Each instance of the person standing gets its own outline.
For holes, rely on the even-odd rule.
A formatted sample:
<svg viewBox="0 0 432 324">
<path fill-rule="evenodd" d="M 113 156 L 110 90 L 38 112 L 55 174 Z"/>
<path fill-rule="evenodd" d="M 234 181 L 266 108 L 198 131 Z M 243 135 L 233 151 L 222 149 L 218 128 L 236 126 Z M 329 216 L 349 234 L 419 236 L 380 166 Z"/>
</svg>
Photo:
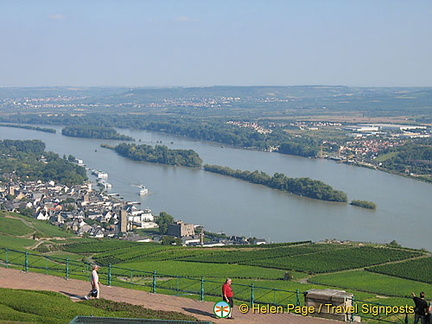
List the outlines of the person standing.
<svg viewBox="0 0 432 324">
<path fill-rule="evenodd" d="M 96 264 L 92 268 L 91 280 L 91 284 L 92 288 L 88 295 L 84 296 L 86 297 L 84 298 L 88 300 L 91 297 L 96 297 L 94 298 L 99 299 L 100 291 L 100 287 L 99 276 L 97 272 L 99 268 Z M 94 296 L 93 291 L 96 291 L 96 296 Z"/>
<path fill-rule="evenodd" d="M 420 321 L 421 324 L 429 324 L 427 322 L 429 318 L 428 313 L 429 315 L 428 305 L 425 299 L 425 293 L 421 291 L 419 297 L 416 296 L 414 292 L 411 293 L 415 304 L 415 308 L 414 311 L 415 315 L 414 324 L 416 324 Z"/>
<path fill-rule="evenodd" d="M 228 303 L 230 307 L 230 312 L 228 316 L 226 317 L 229 319 L 233 319 L 232 314 L 233 306 L 233 298 L 234 294 L 231 286 L 232 280 L 229 278 L 228 277 L 222 287 L 222 294 L 224 301 Z"/>
</svg>

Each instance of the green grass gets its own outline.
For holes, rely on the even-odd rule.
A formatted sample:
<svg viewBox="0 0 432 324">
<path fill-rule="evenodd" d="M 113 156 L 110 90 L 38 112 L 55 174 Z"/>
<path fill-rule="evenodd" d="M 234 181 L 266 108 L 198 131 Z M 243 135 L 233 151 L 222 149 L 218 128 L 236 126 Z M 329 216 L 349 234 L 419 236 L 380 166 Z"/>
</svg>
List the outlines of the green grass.
<svg viewBox="0 0 432 324">
<path fill-rule="evenodd" d="M 75 235 L 64 231 L 57 227 L 53 226 L 48 223 L 43 222 L 45 221 L 32 220 L 32 222 L 33 226 L 37 229 L 38 233 L 40 236 L 39 237 L 47 238 L 54 237 L 60 237 L 65 238 L 70 237 L 74 237 Z"/>
<path fill-rule="evenodd" d="M 405 279 L 360 270 L 358 271 L 348 271 L 339 273 L 320 275 L 315 276 L 309 280 L 311 282 L 328 286 L 368 292 L 383 295 L 401 297 L 409 297 L 412 290 L 413 291 L 417 292 L 424 291 L 427 296 L 432 296 L 432 285 L 411 280 Z"/>
<path fill-rule="evenodd" d="M 33 240 L 24 238 L 16 237 L 5 235 L 0 235 L 0 247 L 9 249 L 24 250 L 26 246 L 30 246 L 35 243 L 34 242 Z M 2 253 L 2 250 L 0 250 L 0 253 Z"/>
<path fill-rule="evenodd" d="M 11 214 L 12 216 L 20 218 L 30 225 L 28 225 L 28 226 L 36 230 L 38 235 L 38 237 L 47 238 L 58 237 L 65 238 L 74 237 L 75 235 L 67 232 L 57 227 L 52 225 L 47 222 L 38 220 L 34 218 L 23 216 L 19 214 Z"/>
<path fill-rule="evenodd" d="M 66 232 L 44 221 L 40 221 L 34 218 L 28 217 L 15 213 L 10 213 L 0 212 L 0 218 L 1 232 L 5 231 L 1 222 L 6 220 L 5 226 L 8 222 L 16 224 L 16 228 L 9 228 L 8 231 L 3 233 L 16 236 L 19 235 L 28 235 L 32 233 L 36 232 L 37 236 L 45 238 L 58 237 L 66 238 L 76 236 Z M 24 234 L 19 234 L 13 233 L 15 231 L 22 231 Z M 6 215 L 11 218 L 4 217 Z"/>
<path fill-rule="evenodd" d="M 59 258 L 65 260 L 67 257 L 69 261 L 82 261 L 87 259 L 87 258 L 77 254 L 69 253 L 62 251 L 54 251 L 56 252 L 45 253 L 44 256 L 51 257 Z"/>
<path fill-rule="evenodd" d="M 35 323 L 46 323 L 50 324 L 65 323 L 69 323 L 76 315 L 85 316 L 118 317 L 123 318 L 151 318 L 158 319 L 195 320 L 195 318 L 176 312 L 155 311 L 138 306 L 110 301 L 102 299 L 75 303 L 65 296 L 58 293 L 41 291 L 29 291 L 8 289 L 0 288 L 0 316 L 2 321 L 9 321 Z"/>
<path fill-rule="evenodd" d="M 376 159 L 377 162 L 383 162 L 398 155 L 398 152 L 390 152 L 388 153 L 379 155 Z"/>
<path fill-rule="evenodd" d="M 9 218 L 3 217 L 0 216 L 0 234 L 3 234 L 15 236 L 20 236 L 29 235 L 33 233 L 35 231 L 24 224 L 21 220 L 13 218 Z"/>
</svg>

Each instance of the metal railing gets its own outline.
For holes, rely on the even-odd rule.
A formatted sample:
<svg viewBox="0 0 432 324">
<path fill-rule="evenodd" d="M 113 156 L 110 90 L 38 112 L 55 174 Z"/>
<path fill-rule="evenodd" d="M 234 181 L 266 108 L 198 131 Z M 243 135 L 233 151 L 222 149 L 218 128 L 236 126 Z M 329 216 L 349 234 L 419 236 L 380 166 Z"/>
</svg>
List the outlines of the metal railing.
<svg viewBox="0 0 432 324">
<path fill-rule="evenodd" d="M 195 296 L 201 301 L 221 301 L 221 288 L 223 281 L 208 280 L 203 277 L 198 278 L 159 273 L 155 271 L 146 271 L 112 266 L 111 264 L 106 267 L 100 268 L 98 272 L 100 281 L 109 286 L 115 286 L 143 290 L 155 293 L 170 294 L 178 296 Z M 30 271 L 59 276 L 68 279 L 90 280 L 92 263 L 87 262 L 37 254 L 9 249 L 0 248 L 1 255 L 0 260 L 1 267 L 20 269 L 26 272 Z M 232 287 L 235 292 L 235 300 L 251 305 L 258 304 L 264 304 L 272 306 L 281 306 L 286 309 L 288 305 L 305 306 L 304 297 L 305 293 L 298 290 L 293 291 L 282 289 L 257 286 L 253 283 L 249 285 L 233 283 Z M 353 296 L 352 304 L 357 310 L 356 314 L 352 313 L 349 320 L 354 321 L 355 314 L 368 322 L 389 323 L 408 323 L 409 315 L 412 319 L 414 315 L 402 314 L 398 312 L 379 311 L 394 306 L 357 300 Z M 372 309 L 378 309 L 377 313 L 361 311 L 365 307 Z"/>
</svg>

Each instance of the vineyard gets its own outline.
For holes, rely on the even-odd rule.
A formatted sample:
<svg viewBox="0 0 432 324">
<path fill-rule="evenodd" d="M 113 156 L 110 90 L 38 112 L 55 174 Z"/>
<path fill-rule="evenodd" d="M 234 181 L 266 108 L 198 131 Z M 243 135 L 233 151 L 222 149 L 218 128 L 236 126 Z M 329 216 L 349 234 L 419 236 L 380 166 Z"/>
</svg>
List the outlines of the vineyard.
<svg viewBox="0 0 432 324">
<path fill-rule="evenodd" d="M 297 245 L 293 244 L 276 244 L 272 247 L 265 248 L 261 246 L 238 249 L 237 247 L 220 248 L 216 249 L 188 248 L 177 246 L 163 246 L 158 244 L 146 243 L 145 245 L 122 241 L 112 240 L 103 240 L 99 241 L 90 240 L 79 243 L 66 244 L 61 248 L 65 251 L 74 253 L 93 254 L 93 259 L 102 265 L 117 264 L 127 262 L 180 260 L 184 261 L 214 263 L 238 263 L 242 261 L 246 261 L 309 253 L 313 253 L 319 250 L 334 249 L 335 247 L 330 245 L 318 244 Z"/>
<path fill-rule="evenodd" d="M 164 246 L 156 244 L 138 244 L 130 242 L 109 240 L 67 244 L 62 247 L 67 252 L 92 254 L 92 258 L 101 265 L 120 265 L 125 263 L 137 265 L 141 263 L 169 261 L 183 261 L 189 263 L 212 264 L 234 264 L 257 267 L 313 273 L 322 273 L 367 267 L 395 261 L 407 259 L 422 255 L 423 252 L 386 247 L 360 246 L 353 244 L 328 244 L 310 243 L 298 245 L 283 245 L 270 248 L 259 247 L 253 247 L 238 249 L 234 247 L 213 249 L 193 248 L 186 248 L 178 246 Z M 182 264 L 182 268 L 189 267 Z"/>
<path fill-rule="evenodd" d="M 305 290 L 315 288 L 331 288 L 342 289 L 354 293 L 359 304 L 363 302 L 383 303 L 394 305 L 405 305 L 410 291 L 424 291 L 428 296 L 432 296 L 432 258 L 424 251 L 385 245 L 349 242 L 339 243 L 314 243 L 309 241 L 264 245 L 228 246 L 212 248 L 172 246 L 153 243 L 138 243 L 124 240 L 77 238 L 48 224 L 16 214 L 6 215 L 0 212 L 0 265 L 43 273 L 60 275 L 66 278 L 89 280 L 92 262 L 101 265 L 100 277 L 103 282 L 111 285 L 169 294 L 184 294 L 214 300 L 220 298 L 220 284 L 228 277 L 233 278 L 236 298 L 248 301 L 253 295 L 255 301 L 266 303 L 295 303 Z"/>
<path fill-rule="evenodd" d="M 182 258 L 182 261 L 213 263 L 222 263 L 233 264 L 250 262 L 254 262 L 258 260 L 272 260 L 276 258 L 287 257 L 312 253 L 317 253 L 328 250 L 334 249 L 347 248 L 326 244 L 306 244 L 308 245 L 294 246 L 287 246 L 268 249 L 260 248 L 262 249 L 235 250 L 235 249 L 215 251 L 211 253 L 201 254 L 203 255 Z M 261 261 L 264 263 L 268 261 Z"/>
<path fill-rule="evenodd" d="M 113 252 L 107 252 L 94 256 L 94 258 L 100 265 L 117 264 L 128 262 L 143 262 L 154 261 L 175 260 L 185 256 L 195 255 L 202 252 L 202 248 L 197 250 L 193 249 L 185 249 L 181 247 L 176 247 L 156 245 L 149 245 L 144 247 L 126 248 L 117 250 Z"/>
<path fill-rule="evenodd" d="M 432 258 L 430 257 L 428 258 L 422 258 L 414 260 L 410 260 L 403 262 L 391 264 L 372 267 L 365 269 L 369 271 L 398 277 L 427 283 L 432 284 Z"/>
<path fill-rule="evenodd" d="M 10 229 L 18 220 L 3 220 L 0 232 L 8 232 L 0 237 L 0 264 L 19 269 L 28 270 L 82 280 L 89 280 L 92 262 L 101 265 L 99 273 L 101 282 L 110 285 L 168 294 L 183 295 L 217 301 L 220 297 L 220 286 L 227 277 L 233 278 L 233 286 L 238 300 L 249 301 L 252 295 L 256 302 L 280 304 L 294 303 L 302 299 L 303 293 L 309 289 L 341 289 L 354 293 L 357 303 L 382 303 L 393 305 L 407 305 L 407 295 L 412 291 L 425 291 L 428 295 L 432 295 L 431 275 L 427 270 L 432 267 L 432 260 L 425 251 L 383 245 L 351 242 L 337 243 L 322 243 L 302 242 L 267 245 L 230 246 L 211 248 L 174 246 L 151 243 L 141 243 L 112 239 L 99 240 L 84 238 L 74 238 L 42 240 L 38 248 L 29 251 L 27 247 L 34 246 L 36 241 L 12 236 L 13 231 L 17 234 L 29 233 L 28 228 Z M 43 244 L 52 245 L 49 250 Z"/>
<path fill-rule="evenodd" d="M 345 289 L 361 291 L 381 295 L 399 297 L 409 297 L 412 290 L 413 291 L 417 292 L 424 291 L 427 296 L 432 296 L 432 285 L 423 283 L 416 281 L 394 277 L 368 271 L 357 270 L 355 271 L 351 271 L 336 273 L 318 275 L 308 280 L 311 283 L 334 287 L 341 289 Z M 387 297 L 385 301 L 387 304 Z"/>
<path fill-rule="evenodd" d="M 246 279 L 257 279 L 261 280 L 265 279 L 274 280 L 280 280 L 284 278 L 285 271 L 281 270 L 244 265 L 238 265 L 228 266 L 223 264 L 211 263 L 184 262 L 180 261 L 148 261 L 146 262 L 134 262 L 121 264 L 121 267 L 136 269 L 143 271 L 156 271 L 160 275 L 169 274 L 179 276 L 200 278 L 202 275 L 206 278 L 218 278 L 223 280 L 227 277 L 236 278 L 236 283 L 239 278 Z"/>
<path fill-rule="evenodd" d="M 261 260 L 244 262 L 241 264 L 247 264 L 270 268 L 293 270 L 297 271 L 315 273 L 322 273 L 359 268 L 387 262 L 406 259 L 421 255 L 421 253 L 412 251 L 387 248 L 367 247 L 355 247 L 357 248 L 337 249 L 329 250 L 318 253 L 271 259 L 269 260 Z"/>
<path fill-rule="evenodd" d="M 130 242 L 118 240 L 102 240 L 86 239 L 82 239 L 76 243 L 69 243 L 63 245 L 62 249 L 68 252 L 85 254 L 92 253 L 100 253 L 110 251 L 114 254 L 116 250 L 136 247 L 136 244 Z"/>
</svg>

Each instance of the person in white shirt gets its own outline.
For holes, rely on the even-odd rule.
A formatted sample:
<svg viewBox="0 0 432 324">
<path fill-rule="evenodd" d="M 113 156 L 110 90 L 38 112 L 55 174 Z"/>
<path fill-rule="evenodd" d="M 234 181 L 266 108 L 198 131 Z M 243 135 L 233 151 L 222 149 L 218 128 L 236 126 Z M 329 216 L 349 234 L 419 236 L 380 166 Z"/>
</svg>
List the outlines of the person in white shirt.
<svg viewBox="0 0 432 324">
<path fill-rule="evenodd" d="M 100 268 L 96 265 L 95 264 L 92 268 L 91 282 L 92 288 L 88 295 L 87 294 L 84 298 L 88 300 L 90 297 L 94 297 L 97 299 L 99 299 L 100 291 L 100 287 L 99 276 L 97 272 L 97 270 Z M 91 293 L 96 290 L 96 297 L 95 295 Z"/>
</svg>

